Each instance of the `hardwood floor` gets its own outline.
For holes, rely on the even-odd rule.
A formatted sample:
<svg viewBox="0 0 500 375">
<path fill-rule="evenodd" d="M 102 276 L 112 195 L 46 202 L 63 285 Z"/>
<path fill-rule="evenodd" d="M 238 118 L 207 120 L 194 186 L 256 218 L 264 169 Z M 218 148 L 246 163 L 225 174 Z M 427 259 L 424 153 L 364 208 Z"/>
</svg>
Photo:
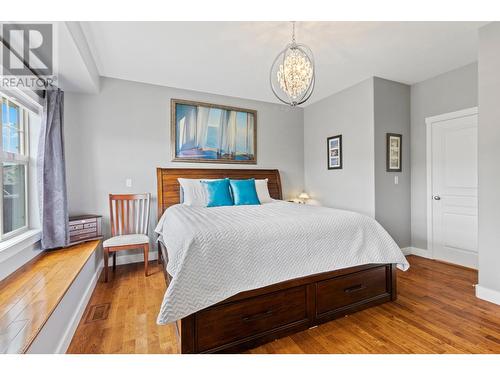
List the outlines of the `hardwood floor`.
<svg viewBox="0 0 500 375">
<path fill-rule="evenodd" d="M 0 353 L 23 353 L 27 351 L 35 338 L 56 308 L 87 261 L 96 250 L 100 241 L 95 240 L 58 250 L 43 252 L 19 269 L 0 282 Z"/>
<path fill-rule="evenodd" d="M 477 272 L 471 270 L 410 255 L 409 260 L 411 267 L 408 272 L 398 272 L 398 300 L 365 310 L 306 331 L 300 332 L 253 349 L 248 353 L 500 353 L 500 306 L 475 298 L 473 285 L 477 283 Z M 145 279 L 142 269 L 142 263 L 118 267 L 108 284 L 99 282 L 67 353 L 178 353 L 175 329 L 173 325 L 159 326 L 155 323 L 157 314 L 164 292 L 165 286 L 160 268 L 151 264 L 151 275 Z"/>
</svg>

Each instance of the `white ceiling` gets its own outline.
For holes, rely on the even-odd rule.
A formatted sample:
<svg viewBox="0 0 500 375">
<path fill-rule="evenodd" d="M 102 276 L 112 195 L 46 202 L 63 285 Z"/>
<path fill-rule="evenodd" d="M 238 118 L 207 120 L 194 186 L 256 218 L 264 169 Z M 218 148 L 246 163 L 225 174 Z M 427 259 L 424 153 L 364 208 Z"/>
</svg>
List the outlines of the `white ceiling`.
<svg viewBox="0 0 500 375">
<path fill-rule="evenodd" d="M 55 60 L 57 64 L 57 76 L 58 80 L 57 85 L 65 91 L 75 92 L 96 93 L 99 91 L 99 76 L 85 37 L 82 31 L 81 26 L 78 22 L 59 22 L 57 25 L 57 57 Z"/>
<path fill-rule="evenodd" d="M 278 52 L 290 41 L 291 25 L 286 22 L 83 22 L 82 27 L 99 72 L 103 76 L 271 102 L 276 102 L 269 86 L 269 68 Z M 309 45 L 314 53 L 316 64 L 316 89 L 309 103 L 316 101 L 372 76 L 376 76 L 410 84 L 418 82 L 477 60 L 477 29 L 486 22 L 297 22 L 297 41 Z"/>
</svg>

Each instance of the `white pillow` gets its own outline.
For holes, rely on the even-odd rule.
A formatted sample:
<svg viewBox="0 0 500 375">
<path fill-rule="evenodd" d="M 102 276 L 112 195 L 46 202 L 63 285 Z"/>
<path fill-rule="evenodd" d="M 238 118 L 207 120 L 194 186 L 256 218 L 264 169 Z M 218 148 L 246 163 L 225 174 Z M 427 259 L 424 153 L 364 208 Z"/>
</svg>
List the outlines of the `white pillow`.
<svg viewBox="0 0 500 375">
<path fill-rule="evenodd" d="M 207 198 L 206 191 L 200 179 L 195 179 L 177 178 L 180 184 L 182 189 L 182 203 L 189 206 L 206 207 L 207 203 Z"/>
<path fill-rule="evenodd" d="M 255 181 L 255 185 L 258 197 L 261 204 L 266 203 L 272 202 L 273 200 L 270 195 L 269 193 L 268 184 L 268 179 L 256 179 Z"/>
<path fill-rule="evenodd" d="M 182 188 L 181 197 L 181 203 L 189 206 L 206 207 L 207 203 L 207 196 L 205 187 L 200 181 L 211 181 L 216 179 L 195 179 L 177 178 Z M 268 188 L 268 179 L 256 179 L 255 184 L 258 197 L 261 204 L 272 202 L 273 200 L 270 195 Z"/>
</svg>

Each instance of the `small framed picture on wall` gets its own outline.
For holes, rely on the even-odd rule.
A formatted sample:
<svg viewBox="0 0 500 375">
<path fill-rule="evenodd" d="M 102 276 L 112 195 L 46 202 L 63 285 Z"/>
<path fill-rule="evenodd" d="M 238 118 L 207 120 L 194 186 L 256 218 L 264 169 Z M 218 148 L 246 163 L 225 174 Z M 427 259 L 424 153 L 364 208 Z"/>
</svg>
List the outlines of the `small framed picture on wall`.
<svg viewBox="0 0 500 375">
<path fill-rule="evenodd" d="M 387 172 L 402 172 L 402 134 L 386 133 L 386 151 L 387 149 L 386 164 Z"/>
<path fill-rule="evenodd" d="M 338 135 L 327 138 L 327 165 L 328 169 L 342 169 L 342 135 Z"/>
</svg>

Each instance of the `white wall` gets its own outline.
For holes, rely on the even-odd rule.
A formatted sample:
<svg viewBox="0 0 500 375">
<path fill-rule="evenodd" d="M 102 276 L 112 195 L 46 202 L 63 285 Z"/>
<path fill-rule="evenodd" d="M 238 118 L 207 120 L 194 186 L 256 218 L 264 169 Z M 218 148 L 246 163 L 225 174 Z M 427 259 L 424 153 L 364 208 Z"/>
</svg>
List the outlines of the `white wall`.
<svg viewBox="0 0 500 375">
<path fill-rule="evenodd" d="M 375 131 L 374 138 L 375 160 L 375 218 L 391 235 L 401 248 L 410 246 L 411 241 L 410 224 L 410 92 L 410 86 L 404 84 L 375 77 L 374 82 L 374 123 Z M 386 172 L 386 133 L 396 133 L 402 135 L 402 172 Z M 398 185 L 393 179 L 398 176 Z"/>
<path fill-rule="evenodd" d="M 477 88 L 477 64 L 474 63 L 416 84 L 411 86 L 411 171 L 411 243 L 413 247 L 427 249 L 426 176 L 426 131 L 425 118 L 436 115 L 477 106 L 478 101 Z"/>
<path fill-rule="evenodd" d="M 27 263 L 41 253 L 40 240 L 40 234 L 29 231 L 26 235 L 27 237 L 21 240 L 16 244 L 10 246 L 0 251 L 0 281 L 6 278 L 18 269 Z"/>
<path fill-rule="evenodd" d="M 156 167 L 276 168 L 280 169 L 285 199 L 297 196 L 304 186 L 303 123 L 303 110 L 299 108 L 292 109 L 286 106 L 184 90 L 107 78 L 102 78 L 101 92 L 95 95 L 65 94 L 65 120 L 66 162 L 69 206 L 70 214 L 93 213 L 104 215 L 105 234 L 109 232 L 108 220 L 109 216 L 108 193 L 152 192 L 154 198 L 151 214 L 153 230 L 156 222 Z M 176 98 L 209 102 L 257 110 L 258 165 L 240 165 L 172 163 L 170 148 L 170 98 Z M 131 189 L 125 186 L 125 178 L 131 178 L 133 182 Z"/>
<path fill-rule="evenodd" d="M 478 297 L 500 304 L 500 151 L 500 22 L 493 22 L 479 30 L 479 109 L 478 144 L 478 213 L 479 222 L 478 226 L 479 274 L 479 285 L 476 290 Z"/>
<path fill-rule="evenodd" d="M 374 140 L 373 79 L 371 78 L 360 83 L 306 107 L 304 111 L 304 162 L 306 191 L 324 206 L 346 209 L 366 214 L 375 217 L 374 170 Z M 327 170 L 327 138 L 342 133 L 343 169 L 337 170 Z"/>
</svg>

